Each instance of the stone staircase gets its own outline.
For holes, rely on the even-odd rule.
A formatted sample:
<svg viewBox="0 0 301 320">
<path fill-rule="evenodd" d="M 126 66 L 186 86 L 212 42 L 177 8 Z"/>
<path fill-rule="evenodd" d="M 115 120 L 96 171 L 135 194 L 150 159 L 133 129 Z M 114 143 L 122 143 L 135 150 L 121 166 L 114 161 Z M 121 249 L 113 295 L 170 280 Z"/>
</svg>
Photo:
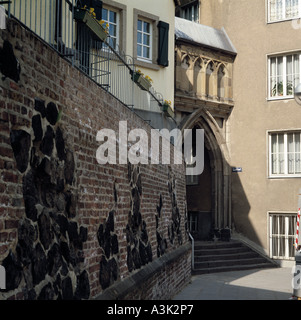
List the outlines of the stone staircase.
<svg viewBox="0 0 301 320">
<path fill-rule="evenodd" d="M 230 271 L 234 271 L 261 268 L 273 268 L 277 267 L 277 264 L 268 258 L 261 255 L 243 243 L 237 240 L 231 240 L 228 242 L 195 242 L 194 255 L 195 264 L 192 274 L 197 274 L 212 273 Z"/>
</svg>

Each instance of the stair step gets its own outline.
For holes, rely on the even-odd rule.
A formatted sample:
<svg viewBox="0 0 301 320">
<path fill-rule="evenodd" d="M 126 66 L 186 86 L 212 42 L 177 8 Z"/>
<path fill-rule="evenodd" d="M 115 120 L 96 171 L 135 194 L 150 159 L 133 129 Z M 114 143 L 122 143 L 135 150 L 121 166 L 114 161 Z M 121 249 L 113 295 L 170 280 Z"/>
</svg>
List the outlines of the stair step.
<svg viewBox="0 0 301 320">
<path fill-rule="evenodd" d="M 192 273 L 193 275 L 210 273 L 227 272 L 232 271 L 247 270 L 251 269 L 264 268 L 275 268 L 275 265 L 272 263 L 267 262 L 265 263 L 254 264 L 242 265 L 222 266 L 218 267 L 208 268 L 200 268 L 192 270 Z"/>
<path fill-rule="evenodd" d="M 255 258 L 244 259 L 226 260 L 217 260 L 213 261 L 195 262 L 195 268 L 212 268 L 225 266 L 242 265 L 248 265 L 264 263 L 266 262 L 266 259 L 262 257 L 257 257 Z"/>
<path fill-rule="evenodd" d="M 259 256 L 258 253 L 251 251 L 245 251 L 247 252 L 237 253 L 228 254 L 212 255 L 213 254 L 207 255 L 203 255 L 201 256 L 195 255 L 195 262 L 211 261 L 220 260 L 234 260 L 238 259 L 255 258 Z"/>
<path fill-rule="evenodd" d="M 220 242 L 202 242 L 198 241 L 200 242 L 195 242 L 195 246 L 194 246 L 196 250 L 201 249 L 210 249 L 227 248 L 231 248 L 244 246 L 243 245 L 242 243 L 238 241 Z"/>
<path fill-rule="evenodd" d="M 232 240 L 228 242 L 195 242 L 194 253 L 194 257 L 195 265 L 192 274 L 199 274 L 221 272 L 243 270 L 258 268 L 273 268 L 277 266 L 267 258 L 261 255 L 239 241 Z"/>
<path fill-rule="evenodd" d="M 237 247 L 233 247 L 235 248 L 230 247 L 224 248 L 200 249 L 195 249 L 195 255 L 203 256 L 225 254 L 230 254 L 239 253 L 248 252 L 252 251 L 247 247 L 241 246 Z"/>
</svg>

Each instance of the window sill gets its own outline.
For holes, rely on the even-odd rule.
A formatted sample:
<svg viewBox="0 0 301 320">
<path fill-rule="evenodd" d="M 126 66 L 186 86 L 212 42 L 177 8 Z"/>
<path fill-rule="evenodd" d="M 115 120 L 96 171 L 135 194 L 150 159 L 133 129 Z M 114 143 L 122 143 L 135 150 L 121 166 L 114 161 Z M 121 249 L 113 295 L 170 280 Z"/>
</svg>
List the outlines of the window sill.
<svg viewBox="0 0 301 320">
<path fill-rule="evenodd" d="M 289 100 L 293 100 L 294 98 L 294 96 L 280 96 L 278 97 L 271 97 L 267 98 L 267 101 L 278 101 Z"/>
<path fill-rule="evenodd" d="M 143 61 L 136 58 L 134 62 L 135 65 L 141 67 L 151 69 L 155 71 L 156 71 L 160 70 L 160 66 L 150 61 L 150 62 Z"/>
<path fill-rule="evenodd" d="M 300 19 L 301 17 L 301 16 L 298 16 L 293 18 L 289 18 L 273 21 L 267 21 L 267 24 L 272 24 L 276 23 L 287 22 Z"/>
<path fill-rule="evenodd" d="M 301 178 L 301 174 L 295 175 L 289 175 L 285 174 L 287 175 L 270 175 L 269 174 L 268 179 L 286 179 L 299 178 L 299 179 Z"/>
</svg>

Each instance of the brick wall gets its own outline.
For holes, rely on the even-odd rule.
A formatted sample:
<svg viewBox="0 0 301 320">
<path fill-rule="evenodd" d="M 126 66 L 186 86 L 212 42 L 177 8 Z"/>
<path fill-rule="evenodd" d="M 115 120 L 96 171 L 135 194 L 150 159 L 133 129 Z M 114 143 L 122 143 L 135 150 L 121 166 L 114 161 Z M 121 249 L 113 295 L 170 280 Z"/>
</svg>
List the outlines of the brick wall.
<svg viewBox="0 0 301 320">
<path fill-rule="evenodd" d="M 10 20 L 6 30 L 0 30 L 1 65 L 0 134 L 0 262 L 6 269 L 6 289 L 0 292 L 0 299 L 90 299 L 99 296 L 145 270 L 155 270 L 150 266 L 159 262 L 156 273 L 145 272 L 135 290 L 123 295 L 122 299 L 135 298 L 169 298 L 189 281 L 191 252 L 186 231 L 186 213 L 185 174 L 183 165 L 99 165 L 96 160 L 96 151 L 99 145 L 95 138 L 99 129 L 108 128 L 118 132 L 119 120 L 127 121 L 128 129 L 144 128 L 150 137 L 151 127 L 71 65 L 29 31 L 20 26 L 17 22 Z M 138 288 L 141 283 L 147 284 L 142 291 Z"/>
</svg>

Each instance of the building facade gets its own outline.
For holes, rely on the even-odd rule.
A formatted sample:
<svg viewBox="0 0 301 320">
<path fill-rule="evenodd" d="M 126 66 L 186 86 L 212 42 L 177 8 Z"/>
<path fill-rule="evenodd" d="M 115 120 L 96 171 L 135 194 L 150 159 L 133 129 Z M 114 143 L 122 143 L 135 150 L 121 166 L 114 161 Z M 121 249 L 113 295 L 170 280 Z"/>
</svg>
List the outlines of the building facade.
<svg viewBox="0 0 301 320">
<path fill-rule="evenodd" d="M 294 255 L 298 193 L 301 183 L 300 153 L 301 107 L 294 99 L 294 89 L 300 81 L 300 45 L 301 41 L 300 16 L 300 1 L 276 1 L 272 0 L 238 1 L 227 0 L 223 1 L 205 0 L 199 4 L 199 22 L 218 29 L 224 28 L 237 52 L 234 64 L 232 81 L 234 106 L 228 119 L 229 133 L 228 138 L 229 164 L 231 168 L 231 194 L 232 230 L 245 236 L 273 259 L 292 260 Z"/>
<path fill-rule="evenodd" d="M 228 120 L 233 108 L 232 83 L 233 64 L 236 56 L 236 51 L 224 30 L 220 30 L 176 17 L 175 33 L 176 37 L 176 91 L 175 116 L 182 129 L 205 129 L 204 169 L 203 174 L 196 176 L 187 176 L 187 203 L 190 221 L 190 230 L 195 239 L 202 240 L 208 240 L 219 235 L 220 231 L 231 226 L 230 183 L 229 132 Z"/>
</svg>

